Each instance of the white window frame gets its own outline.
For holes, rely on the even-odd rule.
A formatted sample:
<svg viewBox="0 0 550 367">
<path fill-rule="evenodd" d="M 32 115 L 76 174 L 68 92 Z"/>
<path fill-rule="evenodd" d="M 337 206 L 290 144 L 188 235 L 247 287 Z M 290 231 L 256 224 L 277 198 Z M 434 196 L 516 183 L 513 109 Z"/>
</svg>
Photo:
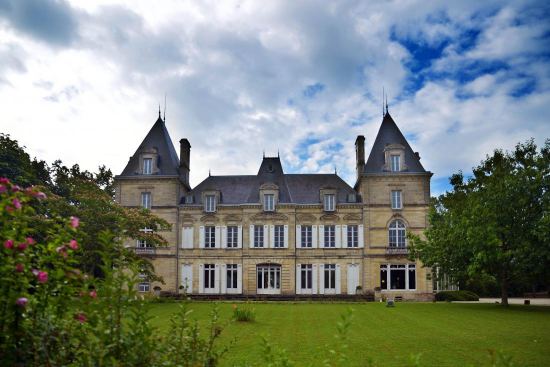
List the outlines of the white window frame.
<svg viewBox="0 0 550 367">
<path fill-rule="evenodd" d="M 314 272 L 313 265 L 311 264 L 301 264 L 300 267 L 300 287 L 299 287 L 301 291 L 312 291 L 314 286 Z"/>
<path fill-rule="evenodd" d="M 347 247 L 352 248 L 358 248 L 359 246 L 359 225 L 347 225 L 347 233 L 345 234 L 347 237 Z"/>
<path fill-rule="evenodd" d="M 204 208 L 205 212 L 212 213 L 212 212 L 216 212 L 216 195 L 205 195 L 205 199 Z"/>
<path fill-rule="evenodd" d="M 312 248 L 313 246 L 313 226 L 311 225 L 302 225 L 300 231 L 301 229 L 301 248 Z"/>
<path fill-rule="evenodd" d="M 216 248 L 216 227 L 214 226 L 205 226 L 204 229 L 204 248 Z"/>
<path fill-rule="evenodd" d="M 253 243 L 253 247 L 256 248 L 263 248 L 265 247 L 266 239 L 266 234 L 264 229 L 265 229 L 264 225 L 254 225 L 253 228 L 253 237 L 254 235 Z"/>
<path fill-rule="evenodd" d="M 226 267 L 226 290 L 231 291 L 237 291 L 239 288 L 238 266 L 238 265 L 239 264 L 228 264 L 224 267 Z"/>
<path fill-rule="evenodd" d="M 152 245 L 147 245 L 147 241 L 138 239 L 136 245 L 136 247 L 141 248 L 145 248 L 152 247 Z M 152 233 L 153 231 L 152 229 L 148 228 L 144 228 L 139 231 L 146 233 Z"/>
<path fill-rule="evenodd" d="M 226 235 L 227 241 L 227 248 L 238 248 L 238 226 L 227 226 L 227 237 Z"/>
<path fill-rule="evenodd" d="M 390 223 L 388 231 L 388 246 L 394 248 L 407 248 L 406 231 L 406 227 L 404 222 L 399 219 L 395 219 Z"/>
<path fill-rule="evenodd" d="M 279 294 L 281 291 L 281 279 L 282 267 L 278 265 L 259 265 L 256 267 L 257 271 L 256 285 L 258 294 Z"/>
<path fill-rule="evenodd" d="M 270 212 L 275 211 L 275 195 L 273 194 L 265 194 L 263 195 L 264 201 L 264 211 L 266 211 Z"/>
<path fill-rule="evenodd" d="M 141 205 L 142 207 L 150 210 L 152 205 L 151 204 L 151 192 L 141 192 Z"/>
<path fill-rule="evenodd" d="M 284 225 L 275 225 L 273 226 L 274 234 L 274 240 L 273 247 L 276 248 L 284 248 L 285 246 L 285 236 Z"/>
<path fill-rule="evenodd" d="M 324 201 L 323 199 L 324 205 L 324 211 L 331 212 L 335 211 L 336 203 L 336 195 L 334 194 L 324 194 Z"/>
<path fill-rule="evenodd" d="M 392 172 L 399 172 L 401 169 L 401 155 L 396 154 L 392 154 L 391 156 L 390 154 L 390 168 Z"/>
<path fill-rule="evenodd" d="M 400 190 L 392 190 L 391 193 L 391 208 L 394 209 L 402 209 L 402 191 Z"/>
<path fill-rule="evenodd" d="M 324 234 L 323 232 L 324 240 L 324 248 L 336 248 L 336 225 L 325 225 L 324 228 Z"/>
<path fill-rule="evenodd" d="M 143 171 L 142 171 L 144 175 L 151 175 L 152 173 L 152 158 L 143 158 Z"/>
<path fill-rule="evenodd" d="M 336 293 L 337 287 L 337 268 L 336 264 L 324 264 L 323 270 L 323 274 L 322 275 L 324 279 L 323 280 L 324 294 L 329 294 Z M 328 283 L 327 280 L 327 275 L 328 277 Z M 331 283 L 333 283 L 333 287 Z"/>
<path fill-rule="evenodd" d="M 203 284 L 204 292 L 207 293 L 207 291 L 214 292 L 217 290 L 216 283 L 216 265 L 214 264 L 204 264 L 203 269 L 203 274 L 200 275 L 203 277 Z M 207 272 L 209 272 L 208 277 L 209 282 L 207 285 Z"/>
<path fill-rule="evenodd" d="M 138 284 L 138 292 L 142 293 L 149 292 L 150 292 L 150 282 L 141 282 L 139 283 Z"/>
<path fill-rule="evenodd" d="M 380 283 L 381 291 L 416 291 L 417 287 L 417 281 L 416 264 L 380 264 Z M 391 271 L 402 271 L 404 270 L 405 274 L 405 288 L 391 288 Z M 413 272 L 414 276 L 414 288 L 410 288 L 411 272 Z M 385 274 L 386 280 L 386 288 L 382 288 L 382 281 Z"/>
</svg>

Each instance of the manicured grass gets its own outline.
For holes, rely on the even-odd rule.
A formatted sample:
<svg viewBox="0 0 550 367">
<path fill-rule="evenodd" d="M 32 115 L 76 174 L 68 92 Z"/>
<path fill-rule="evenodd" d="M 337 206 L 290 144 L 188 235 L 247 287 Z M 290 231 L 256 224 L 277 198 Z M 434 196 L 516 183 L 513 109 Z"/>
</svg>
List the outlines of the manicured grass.
<svg viewBox="0 0 550 367">
<path fill-rule="evenodd" d="M 347 304 L 339 303 L 255 303 L 256 323 L 230 323 L 222 333 L 221 343 L 225 344 L 235 337 L 236 342 L 222 362 L 222 366 L 242 365 L 246 362 L 257 364 L 261 361 L 260 335 L 265 335 L 273 344 L 286 349 L 290 358 L 299 366 L 309 365 L 318 366 L 325 359 L 336 332 L 336 325 L 341 315 L 350 307 L 354 310 L 353 323 L 349 332 L 349 366 L 363 366 L 369 357 L 378 366 L 401 366 L 409 364 L 410 356 L 421 353 L 420 360 L 422 366 L 487 366 L 490 362 L 489 350 L 500 351 L 511 357 L 517 366 L 550 366 L 550 307 L 524 306 L 511 306 L 507 308 L 490 304 L 420 303 L 398 303 L 395 308 L 386 308 L 384 304 L 376 303 Z M 178 303 L 152 304 L 153 324 L 161 329 L 167 330 L 170 316 L 180 307 Z M 196 319 L 205 327 L 214 303 L 192 302 L 190 306 Z M 222 320 L 230 320 L 232 313 L 232 303 L 218 303 Z"/>
</svg>

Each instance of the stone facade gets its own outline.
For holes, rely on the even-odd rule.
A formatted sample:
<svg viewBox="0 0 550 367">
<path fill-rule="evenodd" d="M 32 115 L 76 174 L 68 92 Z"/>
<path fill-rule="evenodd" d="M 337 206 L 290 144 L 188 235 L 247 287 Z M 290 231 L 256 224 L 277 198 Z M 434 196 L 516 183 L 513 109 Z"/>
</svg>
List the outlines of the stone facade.
<svg viewBox="0 0 550 367">
<path fill-rule="evenodd" d="M 426 228 L 431 173 L 423 170 L 418 153 L 413 152 L 391 117 L 387 112 L 366 164 L 364 154 L 364 137 L 360 136 L 356 140 L 357 178 L 353 189 L 336 175 L 285 175 L 279 157 L 264 158 L 257 175 L 243 176 L 210 176 L 194 188 L 188 184 L 191 144 L 185 139 L 180 140 L 180 161 L 160 116 L 122 173 L 116 177 L 116 199 L 121 205 L 132 207 L 147 206 L 157 215 L 171 223 L 172 230 L 161 233 L 169 243 L 168 247 L 153 248 L 139 242 L 128 240 L 125 244 L 151 259 L 156 271 L 164 280 L 164 284 L 140 284 L 141 291 L 163 290 L 178 293 L 200 294 L 285 295 L 353 295 L 366 291 L 376 291 L 376 295 L 422 300 L 432 298 L 431 269 L 423 268 L 421 263 L 407 259 L 405 232 L 410 231 L 420 234 Z M 150 163 L 142 160 L 152 158 L 154 170 L 143 172 Z"/>
</svg>

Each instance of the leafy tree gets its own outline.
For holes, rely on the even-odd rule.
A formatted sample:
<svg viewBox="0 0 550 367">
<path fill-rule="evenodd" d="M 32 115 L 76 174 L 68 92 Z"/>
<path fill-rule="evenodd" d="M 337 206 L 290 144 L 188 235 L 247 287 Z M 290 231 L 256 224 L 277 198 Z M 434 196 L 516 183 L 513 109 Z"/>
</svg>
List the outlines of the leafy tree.
<svg viewBox="0 0 550 367">
<path fill-rule="evenodd" d="M 425 265 L 439 268 L 442 274 L 446 274 L 463 283 L 467 280 L 493 276 L 499 283 L 503 306 L 507 305 L 510 286 L 540 284 L 547 286 L 550 280 L 550 139 L 539 151 L 532 140 L 522 144 L 518 144 L 513 152 L 496 151 L 473 169 L 472 177 L 465 179 L 461 171 L 450 178 L 453 189 L 434 200 L 429 216 L 430 226 L 424 233 L 425 239 L 411 234 L 411 254 L 420 258 Z"/>
</svg>

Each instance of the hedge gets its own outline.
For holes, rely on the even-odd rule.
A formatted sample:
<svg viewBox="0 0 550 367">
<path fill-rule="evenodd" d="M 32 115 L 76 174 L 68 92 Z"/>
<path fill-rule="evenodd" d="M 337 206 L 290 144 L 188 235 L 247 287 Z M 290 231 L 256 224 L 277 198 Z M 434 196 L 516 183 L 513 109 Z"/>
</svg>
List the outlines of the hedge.
<svg viewBox="0 0 550 367">
<path fill-rule="evenodd" d="M 456 291 L 443 291 L 436 293 L 435 297 L 436 301 L 479 301 L 479 296 L 471 291 L 461 290 Z"/>
</svg>

